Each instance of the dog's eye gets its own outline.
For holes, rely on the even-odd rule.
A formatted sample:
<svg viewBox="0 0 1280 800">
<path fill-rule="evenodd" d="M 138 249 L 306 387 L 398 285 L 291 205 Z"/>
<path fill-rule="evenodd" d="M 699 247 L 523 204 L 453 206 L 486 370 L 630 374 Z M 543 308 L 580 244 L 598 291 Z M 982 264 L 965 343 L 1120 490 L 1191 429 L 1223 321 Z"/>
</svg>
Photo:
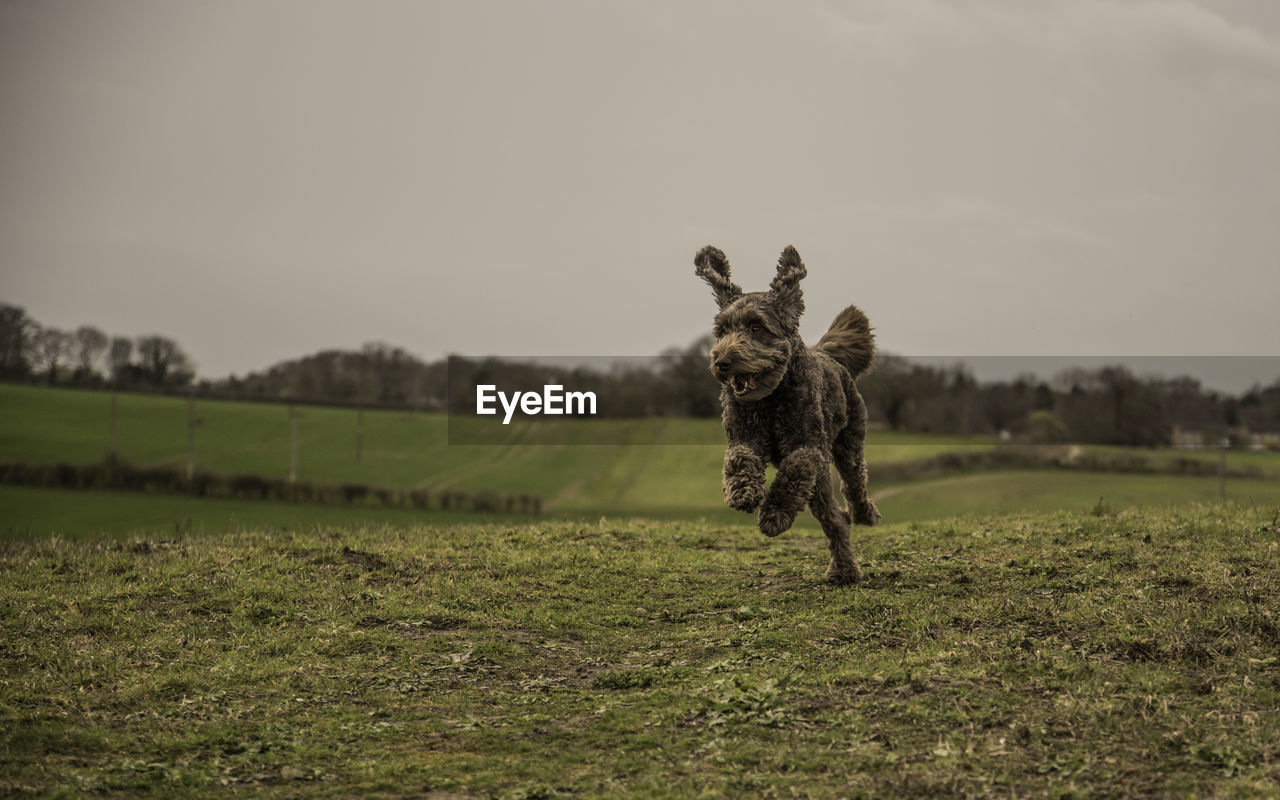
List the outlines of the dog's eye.
<svg viewBox="0 0 1280 800">
<path fill-rule="evenodd" d="M 757 334 L 761 332 L 762 328 L 759 323 L 752 323 L 749 327 L 750 333 Z"/>
</svg>

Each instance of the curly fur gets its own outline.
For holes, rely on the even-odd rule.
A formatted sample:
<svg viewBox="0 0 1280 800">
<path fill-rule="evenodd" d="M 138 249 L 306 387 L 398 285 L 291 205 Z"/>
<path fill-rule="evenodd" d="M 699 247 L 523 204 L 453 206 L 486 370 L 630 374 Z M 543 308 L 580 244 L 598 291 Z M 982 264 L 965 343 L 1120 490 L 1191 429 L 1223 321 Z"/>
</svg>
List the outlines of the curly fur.
<svg viewBox="0 0 1280 800">
<path fill-rule="evenodd" d="M 847 307 L 813 348 L 806 348 L 797 331 L 804 304 L 800 282 L 808 273 L 796 250 L 789 245 L 782 253 L 769 292 L 744 293 L 731 279 L 728 260 L 720 249 L 707 245 L 695 257 L 696 274 L 710 284 L 720 310 L 714 321 L 715 342 L 710 353 L 712 373 L 722 386 L 723 421 L 728 441 L 724 464 L 723 489 L 727 505 L 738 510 L 757 513 L 760 531 L 774 537 L 789 529 L 806 505 L 818 520 L 829 542 L 831 557 L 826 579 L 839 584 L 858 582 L 862 576 L 850 542 L 850 524 L 875 525 L 881 516 L 867 494 L 867 471 L 863 449 L 868 414 L 854 380 L 872 365 L 875 340 L 866 316 L 854 306 Z M 833 463 L 840 476 L 847 507 L 838 507 L 828 469 Z M 765 488 L 765 463 L 778 467 L 773 484 Z"/>
</svg>

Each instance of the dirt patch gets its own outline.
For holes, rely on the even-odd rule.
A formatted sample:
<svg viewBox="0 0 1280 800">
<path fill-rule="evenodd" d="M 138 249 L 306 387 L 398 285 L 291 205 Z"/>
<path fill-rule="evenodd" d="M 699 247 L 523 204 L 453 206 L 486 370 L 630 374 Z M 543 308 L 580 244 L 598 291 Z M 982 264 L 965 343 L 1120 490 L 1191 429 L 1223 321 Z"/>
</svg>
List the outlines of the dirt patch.
<svg viewBox="0 0 1280 800">
<path fill-rule="evenodd" d="M 355 565 L 370 571 L 384 571 L 390 569 L 391 565 L 382 557 L 376 554 L 357 550 L 344 546 L 341 552 L 343 558 L 346 563 Z"/>
<path fill-rule="evenodd" d="M 430 639 L 456 630 L 466 625 L 466 621 L 460 618 L 444 615 L 439 615 L 410 620 L 402 619 L 391 619 L 375 616 L 366 616 L 355 622 L 356 628 L 369 629 L 385 629 L 404 639 L 419 641 Z"/>
</svg>

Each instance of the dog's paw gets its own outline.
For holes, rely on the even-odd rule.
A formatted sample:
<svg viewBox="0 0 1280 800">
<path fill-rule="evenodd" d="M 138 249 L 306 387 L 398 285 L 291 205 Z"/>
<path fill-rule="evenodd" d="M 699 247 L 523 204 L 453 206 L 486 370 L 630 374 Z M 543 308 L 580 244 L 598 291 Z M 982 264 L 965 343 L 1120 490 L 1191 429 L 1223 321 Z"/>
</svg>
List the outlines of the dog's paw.
<svg viewBox="0 0 1280 800">
<path fill-rule="evenodd" d="M 734 509 L 745 512 L 753 512 L 759 508 L 765 497 L 765 466 L 760 457 L 742 444 L 729 446 L 725 454 L 722 485 L 726 503 Z"/>
<path fill-rule="evenodd" d="M 874 502 L 868 499 L 864 505 L 860 505 L 855 509 L 854 518 L 855 525 L 873 526 L 879 523 L 882 517 Z"/>
<path fill-rule="evenodd" d="M 758 520 L 759 529 L 768 537 L 776 537 L 790 528 L 797 514 L 774 506 L 765 506 L 760 509 Z"/>
<path fill-rule="evenodd" d="M 745 481 L 741 483 L 726 487 L 725 498 L 728 505 L 733 509 L 744 512 L 753 512 L 757 510 L 763 501 L 765 494 L 764 486 L 760 483 L 752 481 Z"/>
<path fill-rule="evenodd" d="M 851 585 L 861 582 L 863 578 L 861 571 L 856 563 L 839 563 L 833 559 L 828 567 L 825 578 L 828 582 L 834 585 Z"/>
</svg>

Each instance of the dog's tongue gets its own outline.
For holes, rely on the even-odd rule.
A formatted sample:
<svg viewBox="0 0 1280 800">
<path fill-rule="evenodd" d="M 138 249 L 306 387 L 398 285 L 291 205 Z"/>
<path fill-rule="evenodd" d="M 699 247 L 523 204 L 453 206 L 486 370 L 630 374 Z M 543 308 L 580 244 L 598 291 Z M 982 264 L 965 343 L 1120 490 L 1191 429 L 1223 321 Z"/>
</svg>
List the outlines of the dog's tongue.
<svg viewBox="0 0 1280 800">
<path fill-rule="evenodd" d="M 747 375 L 738 375 L 734 377 L 735 386 L 741 391 L 755 390 L 756 386 L 754 373 Z"/>
</svg>

